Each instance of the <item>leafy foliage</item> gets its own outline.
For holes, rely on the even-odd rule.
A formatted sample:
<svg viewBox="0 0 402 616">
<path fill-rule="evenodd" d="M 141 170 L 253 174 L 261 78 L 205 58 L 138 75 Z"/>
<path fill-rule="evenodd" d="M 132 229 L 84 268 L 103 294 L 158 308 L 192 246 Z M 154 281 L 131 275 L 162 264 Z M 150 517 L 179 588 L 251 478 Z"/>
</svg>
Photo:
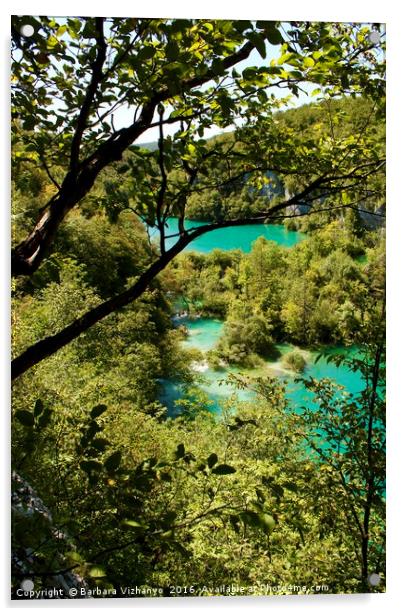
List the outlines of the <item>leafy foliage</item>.
<svg viewBox="0 0 402 616">
<path fill-rule="evenodd" d="M 304 368 L 305 368 L 306 362 L 302 354 L 295 351 L 294 352 L 290 352 L 286 354 L 283 358 L 283 364 L 290 369 L 296 372 L 303 372 Z"/>
<path fill-rule="evenodd" d="M 12 463 L 19 479 L 13 482 L 13 585 L 18 588 L 22 576 L 35 578 L 35 588 L 49 587 L 58 571 L 75 570 L 88 585 L 108 589 L 131 585 L 159 587 L 171 595 L 171 586 L 194 584 L 194 594 L 212 595 L 217 585 L 253 586 L 255 594 L 267 594 L 260 580 L 269 585 L 305 584 L 309 592 L 375 591 L 367 586 L 367 573 L 384 569 L 384 471 L 383 334 L 384 240 L 380 231 L 368 232 L 355 208 L 363 203 L 369 214 L 383 205 L 384 175 L 384 42 L 371 43 L 366 24 L 283 23 L 227 20 L 13 17 L 13 348 L 19 376 L 13 386 Z M 185 332 L 173 326 L 171 317 L 179 301 L 188 312 L 225 318 L 224 335 L 207 359 L 217 370 L 226 364 L 254 368 L 273 355 L 278 340 L 299 344 L 358 343 L 366 355 L 349 360 L 351 369 L 363 372 L 368 386 L 355 398 L 338 393 L 332 383 L 307 381 L 320 406 L 296 416 L 278 382 L 268 378 L 229 377 L 240 388 L 252 388 L 257 397 L 250 403 L 228 398 L 219 417 L 208 412 L 192 362 L 205 358 L 181 345 Z M 307 240 L 288 250 L 259 238 L 250 253 L 215 251 L 207 255 L 181 253 L 193 237 L 209 229 L 270 220 L 278 223 L 288 216 L 290 225 L 310 232 Z M 160 400 L 161 384 L 168 379 L 182 382 L 187 392 L 183 413 L 171 418 Z M 306 82 L 317 86 L 322 100 L 311 106 L 283 111 L 292 96 L 297 97 Z M 153 149 L 137 145 L 146 129 L 157 127 L 160 139 Z M 33 511 L 21 499 L 21 483 L 29 493 L 32 485 L 42 506 Z M 175 246 L 167 249 L 170 216 L 179 220 Z M 239 68 L 254 49 L 267 63 Z M 130 110 L 132 123 L 119 127 L 118 110 Z M 233 131 L 207 140 L 204 133 L 212 127 Z M 20 34 L 22 19 L 35 29 L 29 41 Z M 203 228 L 183 229 L 192 217 L 206 222 Z M 291 95 L 278 99 L 276 86 L 286 86 Z M 300 355 L 288 358 L 293 368 L 301 369 Z M 149 238 L 152 229 L 158 230 L 158 245 Z M 165 136 L 167 125 L 175 126 L 173 136 Z"/>
</svg>

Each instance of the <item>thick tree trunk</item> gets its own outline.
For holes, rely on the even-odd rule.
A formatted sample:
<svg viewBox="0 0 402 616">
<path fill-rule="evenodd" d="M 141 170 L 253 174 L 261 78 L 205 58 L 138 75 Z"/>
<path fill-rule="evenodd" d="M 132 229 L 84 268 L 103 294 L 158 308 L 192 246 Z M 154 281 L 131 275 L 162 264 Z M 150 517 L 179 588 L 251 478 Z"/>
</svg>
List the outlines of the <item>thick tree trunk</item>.
<svg viewBox="0 0 402 616">
<path fill-rule="evenodd" d="M 11 260 L 11 272 L 13 277 L 24 275 L 30 275 L 37 270 L 51 245 L 58 228 L 68 213 L 90 190 L 100 172 L 109 164 L 121 159 L 127 148 L 137 140 L 149 127 L 152 122 L 155 110 L 158 104 L 166 100 L 171 96 L 167 87 L 155 93 L 151 99 L 144 103 L 139 118 L 130 126 L 117 131 L 105 142 L 100 144 L 93 153 L 85 160 L 79 162 L 79 147 L 70 153 L 75 162 L 65 177 L 59 193 L 49 202 L 30 235 L 12 251 Z M 253 42 L 247 41 L 241 48 L 223 60 L 223 67 L 227 69 L 247 58 L 254 48 Z M 211 69 L 204 74 L 193 78 L 183 84 L 183 90 L 187 91 L 200 86 L 214 78 L 215 72 Z M 86 123 L 77 126 L 74 138 L 79 145 Z M 100 50 L 99 65 L 103 63 L 104 50 Z M 89 90 L 87 94 L 88 100 L 92 100 L 93 93 Z M 84 119 L 88 114 L 83 108 L 82 110 Z M 99 75 L 95 75 L 95 86 Z"/>
<path fill-rule="evenodd" d="M 381 362 L 384 350 L 385 331 L 376 350 L 375 359 L 371 376 L 371 394 L 369 402 L 368 414 L 367 457 L 368 474 L 366 488 L 366 497 L 364 507 L 363 532 L 361 548 L 362 560 L 362 581 L 363 587 L 369 587 L 368 582 L 368 577 L 370 573 L 377 573 L 374 571 L 369 572 L 369 554 L 370 524 L 371 514 L 375 492 L 375 461 L 373 457 L 373 429 L 375 418 L 375 408 L 378 394 L 377 392 L 380 372 Z M 385 295 L 382 310 L 382 319 L 385 319 Z"/>
<path fill-rule="evenodd" d="M 55 335 L 49 336 L 31 346 L 19 356 L 12 361 L 11 368 L 12 379 L 16 378 L 33 366 L 65 346 L 105 317 L 140 297 L 157 274 L 164 269 L 171 260 L 190 242 L 192 238 L 181 237 L 171 249 L 166 252 L 143 273 L 135 284 L 125 291 L 90 310 Z"/>
<path fill-rule="evenodd" d="M 46 253 L 53 241 L 59 227 L 70 210 L 77 204 L 80 199 L 85 194 L 80 186 L 73 188 L 73 186 L 68 187 L 68 178 L 67 176 L 60 192 L 49 203 L 47 207 L 40 217 L 34 228 L 27 238 L 11 251 L 11 269 L 13 277 L 24 275 L 31 275 L 40 265 Z"/>
<path fill-rule="evenodd" d="M 261 224 L 265 221 L 269 221 L 271 216 L 273 220 L 278 217 L 272 216 L 296 201 L 296 197 L 275 206 L 268 211 L 252 218 L 231 220 L 208 224 L 187 230 L 186 234 L 181 236 L 173 247 L 164 253 L 145 271 L 134 286 L 124 292 L 108 300 L 89 311 L 61 331 L 34 344 L 13 360 L 11 370 L 12 380 L 21 375 L 30 368 L 65 346 L 106 316 L 130 303 L 139 297 L 158 273 L 162 271 L 174 257 L 178 254 L 194 239 L 212 230 L 232 227 L 243 226 L 249 224 Z"/>
<path fill-rule="evenodd" d="M 11 368 L 11 375 L 13 380 L 44 359 L 58 351 L 105 317 L 140 297 L 157 274 L 161 272 L 175 256 L 181 252 L 192 240 L 209 231 L 219 228 L 234 226 L 241 226 L 245 224 L 263 222 L 255 218 L 242 220 L 226 221 L 222 223 L 213 223 L 191 230 L 179 238 L 173 247 L 165 252 L 143 273 L 135 284 L 127 290 L 118 295 L 107 300 L 98 306 L 90 310 L 55 335 L 49 336 L 32 345 L 12 361 Z"/>
<path fill-rule="evenodd" d="M 152 120 L 155 106 L 160 98 L 156 97 L 143 108 L 140 119 L 130 127 L 119 131 L 106 142 L 100 145 L 93 156 L 82 162 L 76 171 L 67 173 L 58 194 L 52 198 L 43 212 L 30 235 L 12 251 L 11 260 L 11 272 L 13 277 L 24 275 L 30 275 L 38 269 L 52 243 L 59 227 L 71 209 L 75 206 L 86 196 L 93 186 L 96 179 L 102 170 L 111 163 L 121 159 L 125 150 L 145 131 Z"/>
</svg>

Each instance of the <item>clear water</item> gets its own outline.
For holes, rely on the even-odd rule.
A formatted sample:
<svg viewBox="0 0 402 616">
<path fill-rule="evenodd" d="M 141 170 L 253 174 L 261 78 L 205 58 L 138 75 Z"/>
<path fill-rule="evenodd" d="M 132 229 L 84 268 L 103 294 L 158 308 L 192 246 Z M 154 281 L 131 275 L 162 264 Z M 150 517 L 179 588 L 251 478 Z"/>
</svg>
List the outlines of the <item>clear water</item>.
<svg viewBox="0 0 402 616">
<path fill-rule="evenodd" d="M 195 251 L 203 253 L 207 253 L 217 248 L 221 250 L 226 250 L 239 249 L 246 253 L 251 251 L 252 244 L 257 238 L 262 236 L 277 243 L 286 247 L 291 247 L 305 238 L 306 234 L 294 231 L 287 230 L 283 225 L 273 225 L 255 224 L 238 227 L 219 229 L 209 232 L 197 238 L 186 247 L 185 251 Z M 166 235 L 173 235 L 178 233 L 178 226 L 176 218 L 169 218 L 167 221 L 168 226 L 166 230 Z M 185 221 L 185 229 L 197 228 L 207 223 L 196 221 Z M 177 241 L 177 237 L 167 239 L 166 244 L 168 249 Z M 151 237 L 158 238 L 158 233 L 154 228 L 151 232 Z"/>
<path fill-rule="evenodd" d="M 292 345 L 282 344 L 276 346 L 281 355 L 278 361 L 267 361 L 263 367 L 253 370 L 243 370 L 233 367 L 217 371 L 210 369 L 205 362 L 194 367 L 201 374 L 204 382 L 200 386 L 201 390 L 209 397 L 209 410 L 220 413 L 223 402 L 233 395 L 237 396 L 239 400 L 251 400 L 255 394 L 249 391 L 239 390 L 232 384 L 224 382 L 229 373 L 236 374 L 243 373 L 249 376 L 265 375 L 279 378 L 286 386 L 286 396 L 296 412 L 306 405 L 312 406 L 313 395 L 300 383 L 295 382 L 295 374 L 282 366 L 281 357 L 294 348 Z M 317 378 L 329 378 L 345 388 L 349 393 L 358 393 L 364 385 L 361 375 L 353 372 L 343 365 L 338 366 L 328 363 L 323 356 L 315 363 L 317 353 L 311 352 L 306 355 L 307 363 L 303 376 Z M 188 329 L 189 336 L 182 344 L 186 347 L 197 348 L 205 353 L 214 347 L 222 331 L 223 322 L 216 319 L 203 318 L 182 321 Z M 183 398 L 183 387 L 178 383 L 164 381 L 161 402 L 166 405 L 170 414 L 175 414 L 179 411 L 175 406 L 175 401 Z M 331 353 L 346 353 L 345 347 L 331 347 Z M 357 352 L 354 348 L 348 352 Z"/>
<path fill-rule="evenodd" d="M 185 319 L 181 322 L 187 327 L 189 335 L 187 339 L 182 343 L 184 347 L 189 347 L 196 348 L 204 352 L 212 349 L 216 344 L 222 332 L 223 322 L 217 319 L 203 318 L 192 320 Z"/>
<path fill-rule="evenodd" d="M 205 361 L 194 367 L 202 378 L 201 390 L 208 396 L 210 410 L 220 413 L 224 401 L 234 394 L 241 400 L 251 400 L 254 394 L 249 391 L 240 390 L 225 381 L 229 373 L 244 373 L 248 375 L 267 375 L 277 377 L 286 383 L 286 394 L 290 403 L 296 410 L 305 405 L 312 405 L 313 395 L 300 383 L 295 383 L 295 374 L 283 367 L 280 356 L 278 361 L 266 362 L 265 366 L 256 370 L 241 370 L 235 367 L 217 371 L 210 369 Z M 262 236 L 286 247 L 291 247 L 304 239 L 306 235 L 302 233 L 288 230 L 282 225 L 265 225 L 261 224 L 215 230 L 196 239 L 188 245 L 186 249 L 206 253 L 216 248 L 223 250 L 239 249 L 245 252 L 250 252 L 253 243 L 257 238 Z M 350 371 L 347 367 L 328 364 L 323 357 L 315 364 L 316 353 L 309 353 L 306 357 L 308 362 L 303 375 L 318 378 L 329 377 L 353 394 L 361 390 L 363 384 L 359 375 Z M 185 348 L 193 347 L 204 353 L 215 346 L 222 332 L 223 322 L 216 319 L 202 318 L 193 320 L 180 319 L 180 323 L 186 324 L 189 334 L 188 338 L 182 343 Z M 176 401 L 184 397 L 183 384 L 163 380 L 160 401 L 167 406 L 170 414 L 177 414 Z M 178 231 L 177 218 L 168 218 L 166 235 L 175 235 Z M 276 345 L 281 356 L 295 348 L 290 345 Z M 206 223 L 197 221 L 186 221 L 185 228 L 199 227 Z M 174 244 L 177 238 L 167 239 L 167 248 Z M 151 230 L 151 237 L 157 238 L 157 230 Z M 340 347 L 331 349 L 337 352 L 344 350 Z"/>
</svg>

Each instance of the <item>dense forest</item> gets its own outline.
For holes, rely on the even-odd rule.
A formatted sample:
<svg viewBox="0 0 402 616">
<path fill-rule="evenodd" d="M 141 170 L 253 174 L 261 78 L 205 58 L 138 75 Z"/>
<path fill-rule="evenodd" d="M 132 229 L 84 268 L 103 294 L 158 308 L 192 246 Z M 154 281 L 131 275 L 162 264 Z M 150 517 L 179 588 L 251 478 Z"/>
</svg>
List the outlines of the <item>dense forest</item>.
<svg viewBox="0 0 402 616">
<path fill-rule="evenodd" d="M 36 591 L 58 588 L 61 597 L 112 596 L 160 596 L 385 592 L 385 131 L 381 39 L 368 40 L 370 28 L 356 24 L 291 24 L 192 20 L 14 18 L 13 20 L 14 101 L 12 177 L 12 323 L 13 345 L 12 426 L 12 597 L 21 598 L 22 580 L 33 580 Z M 259 236 L 248 250 L 215 248 L 205 254 L 192 248 L 192 240 L 219 228 L 231 237 L 244 225 L 266 223 L 300 233 L 300 241 L 290 247 Z M 307 370 L 313 354 L 359 375 L 363 387 L 353 393 L 328 378 L 314 379 Z M 234 392 L 212 413 L 199 368 L 203 363 L 231 383 Z M 190 346 L 188 324 L 204 318 L 223 323 L 218 342 L 205 352 Z M 315 402 L 296 409 L 287 395 L 286 380 L 275 378 L 265 366 L 279 356 L 290 380 L 302 383 Z M 279 54 L 269 67 L 248 67 L 237 73 L 235 66 L 255 48 L 263 59 L 271 46 Z M 165 382 L 182 384 L 186 393 L 173 414 L 162 400 Z M 292 108 L 290 102 L 308 79 L 323 95 L 307 104 Z M 130 127 L 114 129 L 113 112 L 119 103 L 136 110 Z M 137 138 L 152 125 L 160 131 L 157 143 L 137 144 Z M 269 92 L 279 80 L 290 89 L 286 101 Z M 35 28 L 31 42 L 19 33 L 21 19 Z M 163 133 L 168 124 L 179 124 L 173 137 Z M 205 139 L 204 131 L 214 124 L 218 135 Z M 246 400 L 236 393 L 246 390 L 253 394 Z M 226 132 L 237 116 L 243 122 Z M 293 349 L 281 355 L 281 343 Z"/>
</svg>

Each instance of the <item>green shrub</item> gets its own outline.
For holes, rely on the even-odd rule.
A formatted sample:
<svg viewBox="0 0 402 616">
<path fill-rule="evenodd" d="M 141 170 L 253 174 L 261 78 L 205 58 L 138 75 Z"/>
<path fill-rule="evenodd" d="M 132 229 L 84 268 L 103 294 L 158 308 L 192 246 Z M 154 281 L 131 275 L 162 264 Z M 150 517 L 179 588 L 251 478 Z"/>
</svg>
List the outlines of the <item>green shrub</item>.
<svg viewBox="0 0 402 616">
<path fill-rule="evenodd" d="M 283 366 L 293 371 L 298 372 L 303 372 L 306 365 L 306 362 L 302 354 L 296 351 L 291 351 L 284 356 L 282 360 Z"/>
</svg>

